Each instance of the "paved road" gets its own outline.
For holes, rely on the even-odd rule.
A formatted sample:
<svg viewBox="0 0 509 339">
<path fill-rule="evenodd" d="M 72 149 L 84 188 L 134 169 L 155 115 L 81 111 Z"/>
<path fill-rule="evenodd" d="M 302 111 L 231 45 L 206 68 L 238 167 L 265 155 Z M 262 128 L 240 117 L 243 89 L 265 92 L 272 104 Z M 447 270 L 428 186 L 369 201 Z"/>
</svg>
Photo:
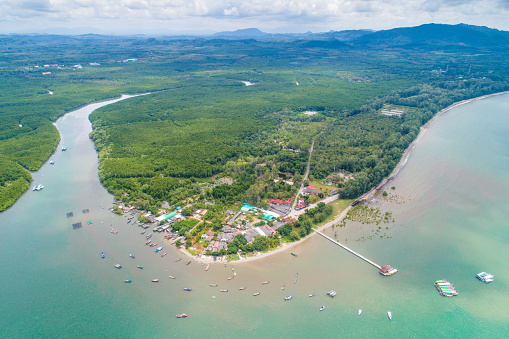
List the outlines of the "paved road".
<svg viewBox="0 0 509 339">
<path fill-rule="evenodd" d="M 308 160 L 307 169 L 304 177 L 302 181 L 301 186 L 296 196 L 295 197 L 291 210 L 292 211 L 288 214 L 290 215 L 294 212 L 298 212 L 299 211 L 295 211 L 295 206 L 298 200 L 298 198 L 301 194 L 304 188 L 304 183 L 308 178 L 309 173 L 310 171 L 310 167 L 311 163 L 310 163 L 314 146 L 315 141 L 316 137 L 313 140 L 312 145 L 309 151 L 309 156 Z"/>
</svg>

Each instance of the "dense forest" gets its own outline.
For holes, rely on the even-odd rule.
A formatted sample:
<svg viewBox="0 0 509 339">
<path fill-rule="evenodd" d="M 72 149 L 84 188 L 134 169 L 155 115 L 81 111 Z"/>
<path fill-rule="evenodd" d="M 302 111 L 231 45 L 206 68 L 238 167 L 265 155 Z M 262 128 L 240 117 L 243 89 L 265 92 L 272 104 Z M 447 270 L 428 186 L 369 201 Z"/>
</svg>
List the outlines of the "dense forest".
<svg viewBox="0 0 509 339">
<path fill-rule="evenodd" d="M 235 39 L 204 38 L 176 39 L 171 37 L 45 36 L 0 36 L 0 119 L 0 211 L 9 207 L 30 186 L 30 172 L 39 169 L 55 150 L 60 140 L 58 132 L 52 123 L 66 112 L 89 103 L 118 96 L 122 93 L 152 93 L 102 108 L 90 116 L 94 130 L 91 135 L 99 152 L 101 181 L 115 197 L 144 209 L 156 210 L 163 200 L 173 204 L 192 196 L 214 199 L 227 205 L 240 200 L 263 204 L 269 198 L 287 198 L 296 188 L 278 179 L 301 183 L 312 139 L 316 140 L 311 169 L 313 178 L 325 178 L 336 169 L 352 173 L 355 178 L 340 185 L 342 197 L 355 198 L 375 185 L 391 172 L 404 150 L 417 135 L 420 127 L 441 109 L 457 101 L 508 89 L 508 32 L 464 25 L 425 25 L 417 27 L 369 33 L 343 35 L 339 32 L 306 35 L 266 36 L 257 40 L 239 37 Z M 234 184 L 205 189 L 204 184 L 218 177 L 231 177 Z M 379 111 L 389 104 L 405 110 L 401 116 L 384 116 Z"/>
</svg>

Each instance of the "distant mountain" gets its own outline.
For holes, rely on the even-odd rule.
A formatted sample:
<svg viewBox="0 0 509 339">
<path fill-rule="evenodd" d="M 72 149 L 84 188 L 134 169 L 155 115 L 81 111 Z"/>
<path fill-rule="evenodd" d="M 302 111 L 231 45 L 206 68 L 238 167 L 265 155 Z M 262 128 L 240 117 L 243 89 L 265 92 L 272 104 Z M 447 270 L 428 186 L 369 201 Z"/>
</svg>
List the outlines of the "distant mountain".
<svg viewBox="0 0 509 339">
<path fill-rule="evenodd" d="M 246 29 L 241 29 L 234 31 L 229 31 L 219 32 L 212 35 L 212 37 L 217 38 L 233 38 L 237 39 L 242 38 L 260 38 L 270 36 L 271 34 L 263 32 L 256 28 L 250 28 Z"/>
<path fill-rule="evenodd" d="M 461 48 L 476 47 L 474 48 L 491 47 L 505 47 L 509 45 L 509 32 L 484 27 L 461 24 L 456 25 L 436 24 L 426 24 L 421 26 L 401 28 L 379 31 L 361 36 L 351 41 L 353 45 L 367 46 L 375 48 L 396 48 L 394 47 L 408 48 L 451 47 Z"/>
</svg>

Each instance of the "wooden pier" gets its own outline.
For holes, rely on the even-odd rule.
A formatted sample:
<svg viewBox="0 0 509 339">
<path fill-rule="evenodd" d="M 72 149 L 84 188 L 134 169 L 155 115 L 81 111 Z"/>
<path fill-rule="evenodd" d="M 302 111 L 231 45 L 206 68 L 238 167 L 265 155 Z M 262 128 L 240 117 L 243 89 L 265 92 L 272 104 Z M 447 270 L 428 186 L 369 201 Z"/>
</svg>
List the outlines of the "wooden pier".
<svg viewBox="0 0 509 339">
<path fill-rule="evenodd" d="M 327 239 L 346 250 L 365 261 L 374 266 L 380 270 L 381 268 L 381 266 L 368 259 L 342 244 L 326 235 L 323 233 L 317 230 L 315 230 L 315 232 Z"/>
</svg>

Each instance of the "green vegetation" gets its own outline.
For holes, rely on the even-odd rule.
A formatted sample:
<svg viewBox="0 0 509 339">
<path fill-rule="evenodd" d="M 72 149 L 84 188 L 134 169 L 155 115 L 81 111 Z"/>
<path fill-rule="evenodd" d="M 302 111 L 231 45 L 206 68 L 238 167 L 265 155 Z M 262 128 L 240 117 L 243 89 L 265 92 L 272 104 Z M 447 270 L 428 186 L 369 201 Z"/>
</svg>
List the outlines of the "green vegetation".
<svg viewBox="0 0 509 339">
<path fill-rule="evenodd" d="M 419 128 L 443 108 L 457 101 L 509 89 L 505 32 L 466 26 L 425 25 L 420 27 L 344 37 L 331 33 L 301 37 L 284 36 L 258 41 L 250 39 L 238 40 L 201 39 L 187 40 L 88 36 L 74 37 L 42 36 L 0 36 L 0 119 L 0 210 L 7 208 L 28 188 L 31 179 L 28 171 L 38 170 L 54 151 L 61 139 L 52 123 L 66 112 L 89 103 L 118 96 L 122 93 L 152 93 L 102 108 L 90 116 L 94 130 L 91 136 L 99 153 L 101 182 L 118 200 L 142 209 L 156 211 L 164 200 L 173 205 L 189 199 L 214 200 L 217 205 L 209 215 L 215 230 L 220 226 L 225 207 L 242 200 L 263 206 L 270 199 L 287 199 L 295 193 L 304 175 L 311 140 L 316 139 L 311 169 L 311 181 L 321 181 L 337 169 L 352 173 L 354 178 L 333 188 L 339 188 L 341 198 L 353 199 L 377 185 L 390 174 L 405 149 L 417 136 Z M 401 117 L 380 115 L 380 108 L 396 108 L 404 111 Z M 291 229 L 286 238 L 297 238 L 306 231 Z M 232 178 L 232 184 L 215 184 L 215 179 Z M 255 86 L 246 86 L 240 81 L 251 81 Z M 276 246 L 272 242 L 259 248 Z"/>
</svg>

